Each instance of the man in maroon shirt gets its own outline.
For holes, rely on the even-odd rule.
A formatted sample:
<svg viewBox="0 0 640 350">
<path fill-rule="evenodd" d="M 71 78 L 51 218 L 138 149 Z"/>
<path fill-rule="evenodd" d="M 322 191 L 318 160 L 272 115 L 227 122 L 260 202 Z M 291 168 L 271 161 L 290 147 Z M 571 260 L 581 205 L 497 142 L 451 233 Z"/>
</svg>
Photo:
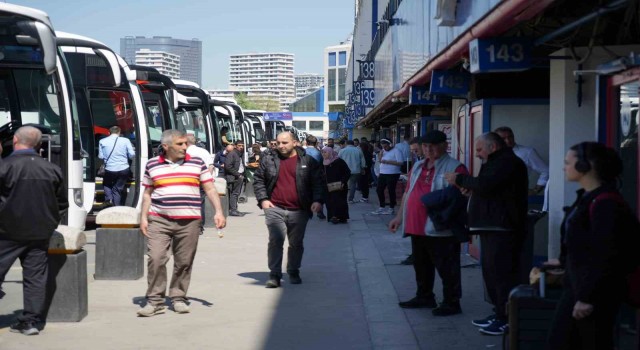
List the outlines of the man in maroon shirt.
<svg viewBox="0 0 640 350">
<path fill-rule="evenodd" d="M 305 153 L 304 149 L 300 147 L 295 147 L 295 136 L 290 132 L 283 132 L 277 136 L 277 148 L 268 152 L 264 155 L 254 176 L 254 190 L 259 207 L 264 210 L 266 222 L 269 233 L 268 256 L 268 263 L 270 271 L 270 278 L 266 285 L 267 288 L 276 288 L 280 286 L 282 275 L 282 264 L 284 239 L 286 234 L 289 241 L 287 271 L 291 285 L 302 283 L 299 272 L 304 249 L 303 242 L 307 222 L 312 212 L 321 212 L 325 188 L 326 185 L 320 163 Z"/>
<path fill-rule="evenodd" d="M 411 237 L 412 251 L 417 288 L 416 296 L 410 300 L 398 303 L 401 308 L 435 308 L 432 312 L 434 316 L 446 316 L 460 313 L 461 284 L 460 267 L 460 240 L 452 228 L 453 221 L 464 226 L 464 219 L 460 217 L 466 206 L 459 206 L 445 212 L 444 208 L 453 206 L 456 196 L 446 197 L 443 192 L 449 185 L 444 178 L 444 173 L 451 172 L 468 174 L 465 166 L 447 154 L 447 137 L 442 131 L 434 130 L 427 133 L 420 141 L 426 159 L 416 162 L 411 170 L 403 199 L 403 204 L 395 217 L 389 224 L 389 230 L 395 233 L 402 224 L 402 232 Z M 436 270 L 443 281 L 443 302 L 437 306 L 433 290 Z M 438 205 L 431 209 L 423 204 L 423 197 L 429 193 L 440 197 Z M 439 208 L 444 217 L 445 225 L 433 221 L 432 216 Z M 458 189 L 454 189 L 459 197 L 463 197 Z"/>
</svg>

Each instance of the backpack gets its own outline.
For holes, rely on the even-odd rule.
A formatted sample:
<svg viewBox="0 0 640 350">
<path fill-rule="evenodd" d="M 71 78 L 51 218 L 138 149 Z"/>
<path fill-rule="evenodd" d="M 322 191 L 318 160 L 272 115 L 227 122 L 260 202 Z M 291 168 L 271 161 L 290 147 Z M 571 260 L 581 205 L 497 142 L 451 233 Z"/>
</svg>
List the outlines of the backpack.
<svg viewBox="0 0 640 350">
<path fill-rule="evenodd" d="M 637 218 L 619 193 L 607 192 L 598 195 L 593 199 L 589 206 L 589 215 L 592 216 L 595 205 L 599 200 L 610 199 L 614 201 L 624 208 L 621 228 L 625 228 L 626 233 L 628 234 L 630 239 L 626 245 L 635 249 L 640 243 L 640 223 Z M 635 252 L 631 252 L 628 257 L 629 267 L 631 272 L 627 275 L 627 289 L 625 301 L 630 305 L 636 308 L 640 308 L 640 255 Z"/>
</svg>

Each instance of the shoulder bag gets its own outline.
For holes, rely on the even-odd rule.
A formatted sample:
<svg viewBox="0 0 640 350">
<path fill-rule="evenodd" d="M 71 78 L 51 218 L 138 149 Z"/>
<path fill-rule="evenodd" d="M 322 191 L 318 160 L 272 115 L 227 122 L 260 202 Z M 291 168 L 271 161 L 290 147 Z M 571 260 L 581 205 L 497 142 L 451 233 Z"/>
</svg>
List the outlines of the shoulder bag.
<svg viewBox="0 0 640 350">
<path fill-rule="evenodd" d="M 106 173 L 106 165 L 114 150 L 118 140 L 118 138 L 116 138 L 112 150 L 109 155 L 104 161 L 103 164 L 101 164 L 96 173 L 96 175 L 100 177 L 104 177 Z"/>
</svg>

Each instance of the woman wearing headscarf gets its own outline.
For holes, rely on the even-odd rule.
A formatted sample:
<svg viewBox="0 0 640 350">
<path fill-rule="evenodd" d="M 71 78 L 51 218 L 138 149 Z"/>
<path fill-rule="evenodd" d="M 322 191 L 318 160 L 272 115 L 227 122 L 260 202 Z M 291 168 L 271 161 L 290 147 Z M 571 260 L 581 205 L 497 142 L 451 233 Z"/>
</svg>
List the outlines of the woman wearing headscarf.
<svg viewBox="0 0 640 350">
<path fill-rule="evenodd" d="M 348 205 L 347 200 L 348 188 L 347 184 L 351 174 L 351 172 L 345 161 L 339 158 L 337 153 L 332 147 L 325 146 L 322 150 L 323 163 L 326 175 L 327 187 L 327 197 L 326 201 L 327 213 L 327 220 L 335 224 L 342 223 L 346 223 L 349 218 Z"/>
</svg>

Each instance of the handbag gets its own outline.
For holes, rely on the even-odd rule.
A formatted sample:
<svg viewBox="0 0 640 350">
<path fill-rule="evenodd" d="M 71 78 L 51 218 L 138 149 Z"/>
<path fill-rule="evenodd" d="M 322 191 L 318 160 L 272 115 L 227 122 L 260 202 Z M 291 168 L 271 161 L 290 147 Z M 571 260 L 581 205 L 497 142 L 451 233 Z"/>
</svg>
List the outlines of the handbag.
<svg viewBox="0 0 640 350">
<path fill-rule="evenodd" d="M 329 192 L 334 192 L 342 190 L 343 187 L 342 182 L 339 181 L 335 182 L 327 183 L 327 187 Z"/>
<path fill-rule="evenodd" d="M 112 150 L 109 155 L 100 166 L 97 171 L 96 174 L 96 175 L 100 177 L 104 177 L 106 173 L 106 164 L 111 156 L 114 150 L 118 140 L 118 138 L 116 138 Z"/>
</svg>

